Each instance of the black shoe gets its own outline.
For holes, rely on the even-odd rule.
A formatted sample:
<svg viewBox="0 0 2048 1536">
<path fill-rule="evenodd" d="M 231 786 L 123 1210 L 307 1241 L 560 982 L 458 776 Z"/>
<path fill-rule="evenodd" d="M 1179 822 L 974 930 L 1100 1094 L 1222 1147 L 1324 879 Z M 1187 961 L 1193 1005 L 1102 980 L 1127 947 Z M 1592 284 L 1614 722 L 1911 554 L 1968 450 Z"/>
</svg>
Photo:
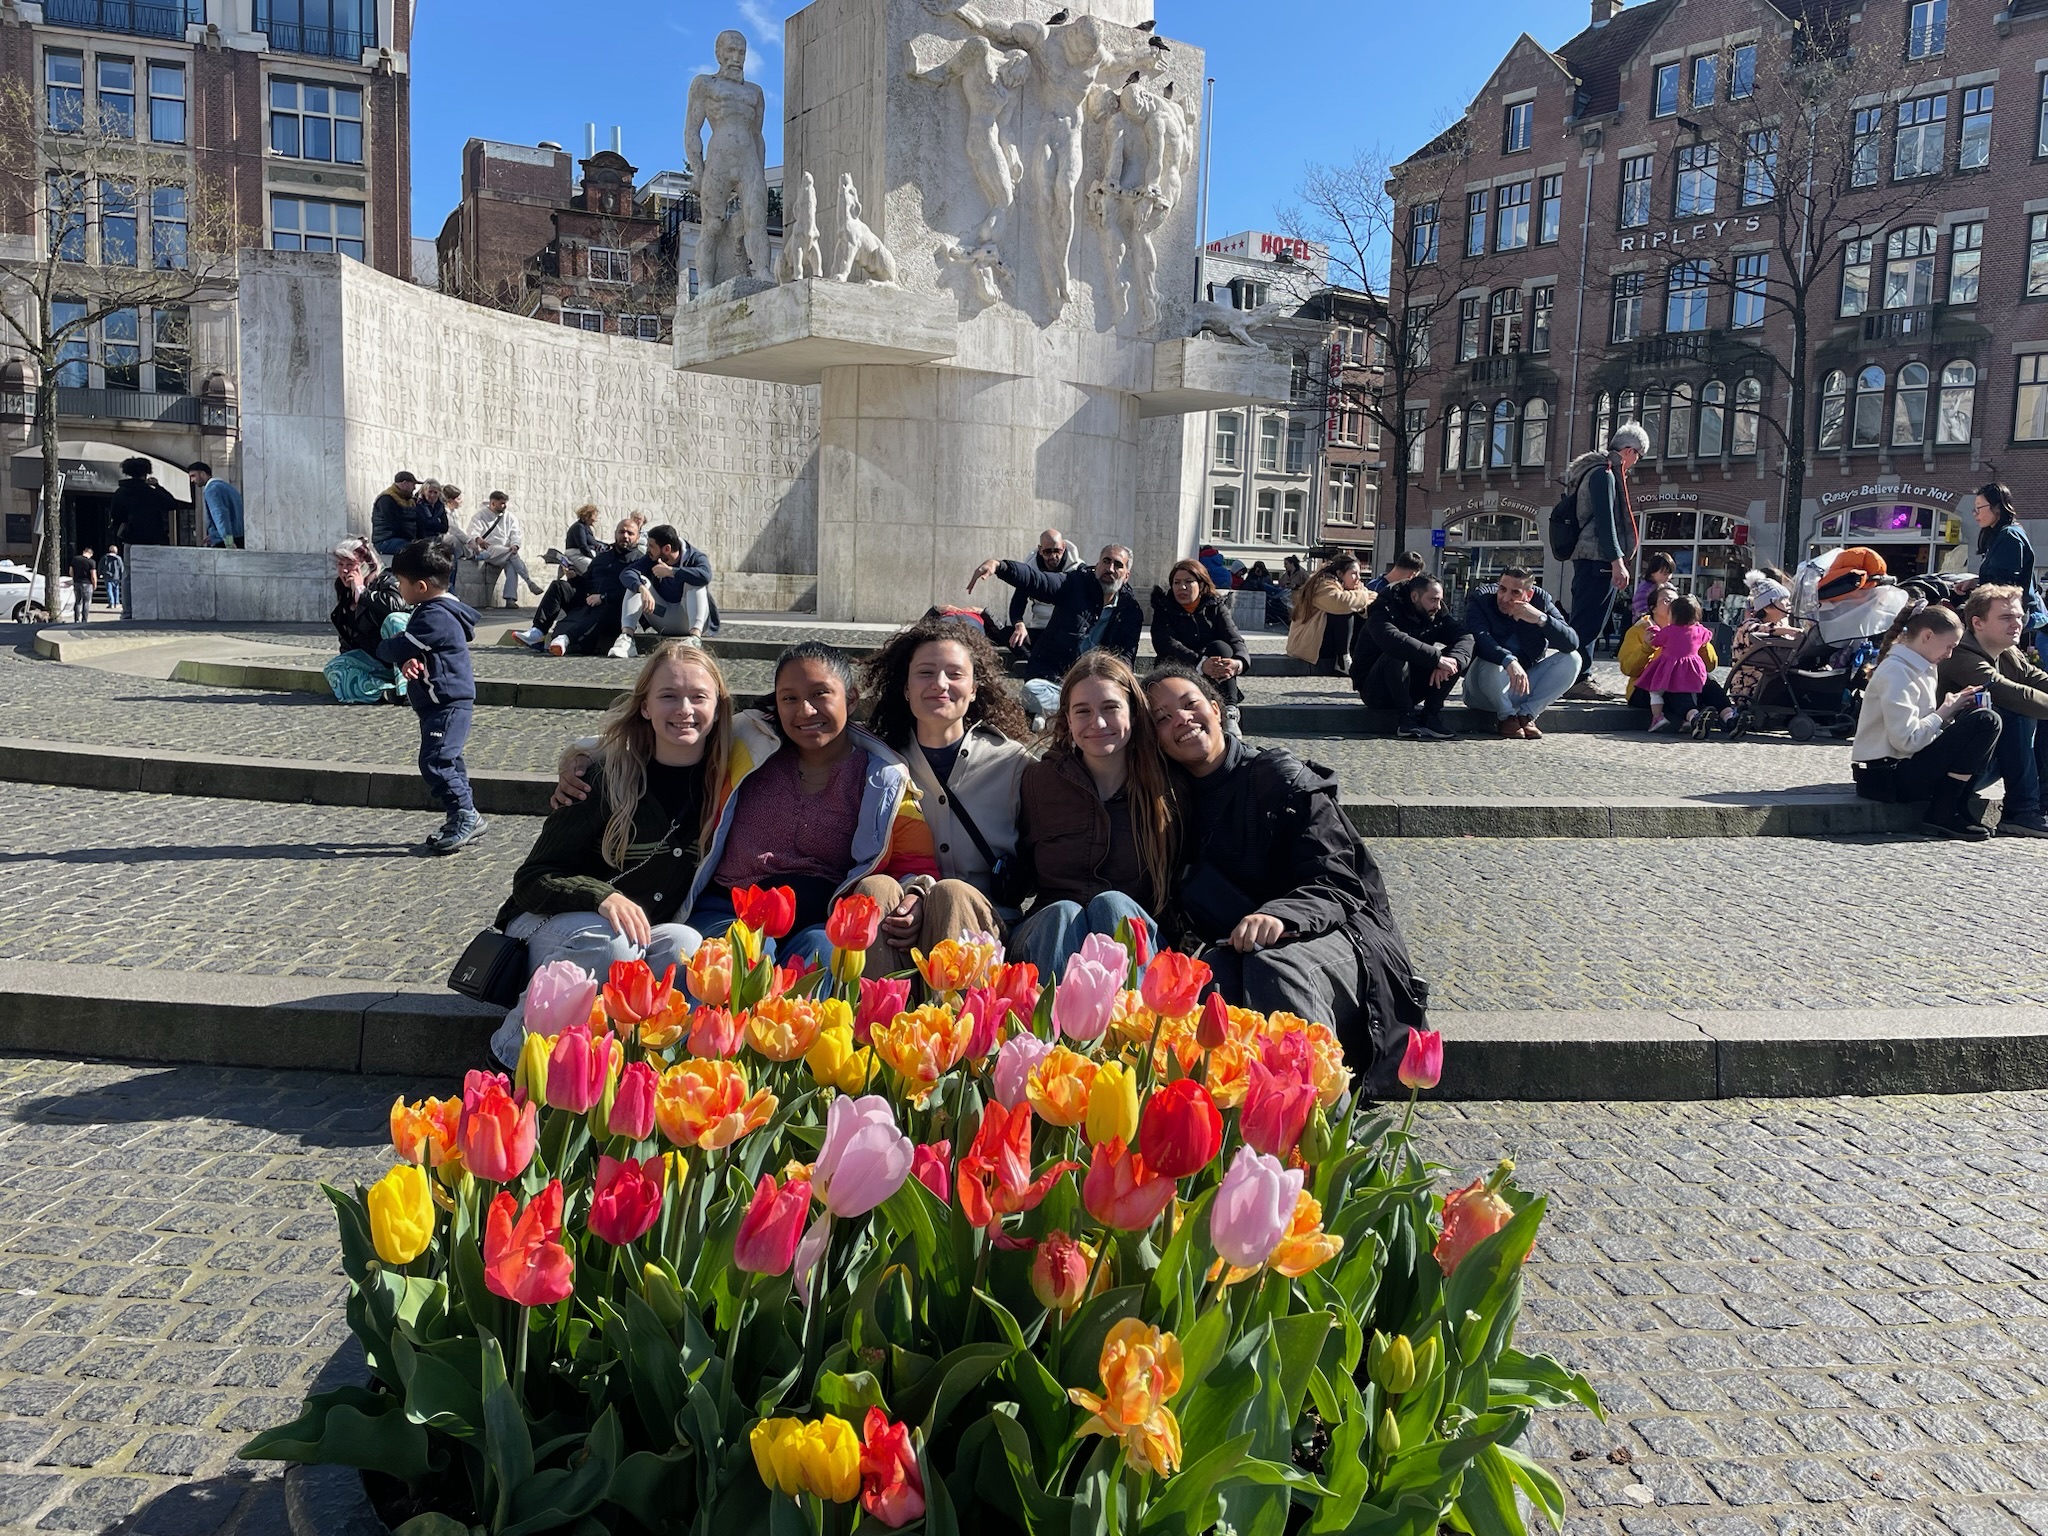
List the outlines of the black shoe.
<svg viewBox="0 0 2048 1536">
<path fill-rule="evenodd" d="M 2006 818 L 1999 821 L 1997 828 L 1997 836 L 2015 836 L 2041 838 L 2048 838 L 2048 818 L 2037 816 L 2032 818 Z"/>
<path fill-rule="evenodd" d="M 1922 832 L 1968 842 L 1982 842 L 1990 839 L 1992 832 L 1971 814 L 1969 793 L 1966 784 L 1946 779 L 1931 798 L 1920 828 Z"/>
<path fill-rule="evenodd" d="M 487 822 L 473 810 L 463 814 L 447 827 L 428 840 L 428 847 L 436 854 L 449 854 L 475 840 L 486 830 Z"/>
<path fill-rule="evenodd" d="M 1440 716 L 1419 716 L 1405 716 L 1397 726 L 1396 736 L 1401 739 L 1424 741 L 1447 741 L 1455 739 L 1455 734 L 1446 728 Z"/>
</svg>

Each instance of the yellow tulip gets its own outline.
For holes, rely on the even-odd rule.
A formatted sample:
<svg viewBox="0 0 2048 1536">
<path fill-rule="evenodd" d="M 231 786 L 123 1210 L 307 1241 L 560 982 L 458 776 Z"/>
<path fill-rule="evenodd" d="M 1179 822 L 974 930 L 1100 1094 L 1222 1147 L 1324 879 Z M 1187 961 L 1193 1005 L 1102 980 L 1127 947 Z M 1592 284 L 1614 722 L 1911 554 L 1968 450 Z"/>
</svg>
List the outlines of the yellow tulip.
<svg viewBox="0 0 2048 1536">
<path fill-rule="evenodd" d="M 800 1461 L 790 1453 L 790 1440 L 804 1428 L 794 1417 L 759 1420 L 750 1431 L 749 1442 L 759 1475 L 766 1486 L 793 1497 L 804 1491 Z"/>
<path fill-rule="evenodd" d="M 1033 1067 L 1027 1078 L 1026 1095 L 1034 1111 L 1049 1124 L 1069 1127 L 1082 1124 L 1087 1117 L 1089 1095 L 1098 1069 L 1096 1063 L 1065 1046 L 1056 1046 Z"/>
<path fill-rule="evenodd" d="M 924 1104 L 937 1080 L 958 1063 L 972 1037 L 975 1022 L 972 1015 L 956 1018 L 950 1009 L 929 1005 L 897 1014 L 889 1023 L 874 1025 L 870 1035 L 877 1055 L 900 1074 L 913 1103 Z"/>
<path fill-rule="evenodd" d="M 839 1503 L 850 1502 L 859 1494 L 860 1485 L 861 1442 L 850 1422 L 833 1415 L 828 1415 L 816 1423 L 806 1427 L 801 1450 L 807 1489 L 822 1499 Z"/>
<path fill-rule="evenodd" d="M 756 1008 L 747 1026 L 747 1040 L 757 1052 L 773 1061 L 786 1062 L 805 1056 L 816 1040 L 825 1020 L 816 1001 L 806 998 L 785 996 L 763 1000 Z"/>
<path fill-rule="evenodd" d="M 424 1169 L 406 1162 L 393 1167 L 384 1177 L 369 1187 L 366 1196 L 373 1242 L 380 1260 L 389 1265 L 400 1266 L 410 1263 L 426 1250 L 434 1233 L 435 1209 L 429 1177 Z"/>
<path fill-rule="evenodd" d="M 819 1085 L 834 1087 L 847 1094 L 861 1094 L 873 1067 L 873 1054 L 856 1043 L 850 1023 L 839 1023 L 824 1028 L 805 1056 L 806 1065 Z"/>
<path fill-rule="evenodd" d="M 514 1076 L 514 1089 L 528 1101 L 541 1104 L 546 1103 L 546 1090 L 554 1041 L 551 1037 L 529 1033 L 524 1038 Z"/>
<path fill-rule="evenodd" d="M 945 939 L 934 945 L 929 955 L 913 948 L 913 962 L 931 990 L 936 993 L 956 995 L 966 990 L 987 984 L 990 970 L 1001 957 L 1001 948 L 991 940 L 965 937 Z"/>
<path fill-rule="evenodd" d="M 1135 1073 L 1121 1062 L 1110 1062 L 1098 1067 L 1089 1091 L 1084 1128 L 1086 1139 L 1093 1146 L 1116 1138 L 1133 1145 L 1138 1134 L 1139 1110 Z"/>
</svg>

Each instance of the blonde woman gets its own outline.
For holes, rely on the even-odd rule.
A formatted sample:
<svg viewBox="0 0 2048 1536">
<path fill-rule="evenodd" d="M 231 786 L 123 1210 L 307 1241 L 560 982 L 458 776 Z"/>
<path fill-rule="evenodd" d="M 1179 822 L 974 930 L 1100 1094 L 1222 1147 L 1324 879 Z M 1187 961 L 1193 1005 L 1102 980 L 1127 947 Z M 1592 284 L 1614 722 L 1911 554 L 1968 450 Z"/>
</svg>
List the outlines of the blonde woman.
<svg viewBox="0 0 2048 1536">
<path fill-rule="evenodd" d="M 1289 656 L 1316 666 L 1320 672 L 1343 675 L 1354 622 L 1364 614 L 1378 595 L 1364 585 L 1363 570 L 1357 557 L 1342 553 L 1326 563 L 1309 578 L 1295 594 L 1286 651 Z"/>
<path fill-rule="evenodd" d="M 602 981 L 615 961 L 645 959 L 657 973 L 692 956 L 702 939 L 678 917 L 684 912 L 719 806 L 733 735 L 732 697 L 716 662 L 700 648 L 667 640 L 648 658 L 634 685 L 606 714 L 585 771 L 592 792 L 553 811 L 514 879 L 512 893 L 497 916 L 498 927 L 528 944 L 528 974 L 549 962 L 567 959 Z M 515 1060 L 523 1028 L 523 1007 L 516 1004 L 492 1042 L 501 1060 Z"/>
</svg>

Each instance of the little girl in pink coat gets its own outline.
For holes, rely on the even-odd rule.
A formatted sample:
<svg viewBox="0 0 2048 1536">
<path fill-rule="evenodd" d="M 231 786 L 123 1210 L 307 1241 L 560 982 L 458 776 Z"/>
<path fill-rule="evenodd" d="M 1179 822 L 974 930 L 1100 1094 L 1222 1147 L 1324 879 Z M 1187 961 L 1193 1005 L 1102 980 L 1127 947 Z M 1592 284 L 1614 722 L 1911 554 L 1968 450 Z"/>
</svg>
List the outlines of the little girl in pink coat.
<svg viewBox="0 0 2048 1536">
<path fill-rule="evenodd" d="M 1683 722 L 1689 722 L 1697 712 L 1698 697 L 1710 673 L 1701 651 L 1711 644 L 1711 631 L 1699 622 L 1702 610 L 1694 598 L 1682 595 L 1671 601 L 1671 624 L 1651 627 L 1647 637 L 1655 652 L 1635 682 L 1649 694 L 1651 714 L 1648 730 L 1654 732 L 1667 726 L 1667 708 Z"/>
</svg>

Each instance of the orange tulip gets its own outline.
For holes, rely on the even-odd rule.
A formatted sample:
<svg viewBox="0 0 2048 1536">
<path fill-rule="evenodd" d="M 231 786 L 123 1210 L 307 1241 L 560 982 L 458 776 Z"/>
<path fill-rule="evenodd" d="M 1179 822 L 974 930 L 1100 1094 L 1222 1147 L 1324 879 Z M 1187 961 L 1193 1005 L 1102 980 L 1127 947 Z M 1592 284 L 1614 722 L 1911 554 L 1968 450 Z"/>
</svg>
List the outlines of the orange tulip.
<svg viewBox="0 0 2048 1536">
<path fill-rule="evenodd" d="M 488 1210 L 483 1245 L 484 1271 L 487 1288 L 493 1293 L 527 1307 L 546 1306 L 565 1299 L 572 1293 L 575 1264 L 562 1244 L 564 1197 L 561 1181 L 552 1179 L 515 1219 L 516 1199 L 510 1190 L 499 1191 Z"/>
<path fill-rule="evenodd" d="M 394 1101 L 390 1118 L 391 1140 L 396 1153 L 407 1161 L 434 1169 L 445 1184 L 455 1182 L 463 1168 L 456 1138 L 463 1104 L 459 1096 L 445 1099 L 426 1098 L 409 1105 L 402 1098 Z"/>
<path fill-rule="evenodd" d="M 671 967 L 658 979 L 644 960 L 612 962 L 607 982 L 601 993 L 607 1013 L 615 1025 L 637 1023 L 660 1014 L 665 1007 L 672 988 L 675 967 Z"/>
<path fill-rule="evenodd" d="M 1506 1161 L 1489 1177 L 1478 1179 L 1444 1197 L 1442 1231 L 1432 1253 L 1446 1277 L 1450 1276 L 1474 1246 L 1500 1230 L 1512 1219 L 1514 1212 L 1497 1190 L 1513 1167 Z"/>
<path fill-rule="evenodd" d="M 733 1061 L 692 1059 L 672 1067 L 662 1075 L 656 1097 L 656 1121 L 663 1134 L 676 1146 L 720 1149 L 765 1125 L 774 1114 L 778 1102 L 775 1095 L 764 1088 L 749 1096 L 745 1075 Z"/>
<path fill-rule="evenodd" d="M 1206 963 L 1175 950 L 1163 950 L 1154 956 L 1145 971 L 1141 986 L 1141 994 L 1146 1004 L 1156 1015 L 1179 1019 L 1194 1013 L 1199 1005 L 1201 989 L 1209 982 L 1212 972 Z"/>
<path fill-rule="evenodd" d="M 1078 1388 L 1069 1388 L 1070 1399 L 1093 1415 L 1079 1432 L 1122 1439 L 1130 1463 L 1142 1472 L 1170 1476 L 1179 1466 L 1182 1448 L 1179 1424 L 1168 1404 L 1180 1388 L 1184 1369 L 1178 1339 L 1136 1318 L 1125 1318 L 1112 1328 L 1105 1339 L 1099 1364 L 1105 1391 L 1100 1395 Z"/>
<path fill-rule="evenodd" d="M 1123 1231 L 1142 1231 L 1151 1226 L 1172 1201 L 1177 1181 L 1148 1169 L 1144 1159 L 1117 1139 L 1097 1145 L 1082 1187 L 1084 1206 L 1097 1220 Z"/>
<path fill-rule="evenodd" d="M 704 942 L 690 959 L 685 970 L 685 981 L 691 995 L 703 1004 L 715 1007 L 724 1007 L 730 1002 L 733 988 L 733 952 L 729 943 L 721 939 L 712 939 Z"/>
<path fill-rule="evenodd" d="M 464 1164 L 479 1177 L 497 1183 L 508 1183 L 522 1173 L 534 1157 L 537 1141 L 537 1105 L 516 1099 L 503 1075 L 473 1070 L 466 1075 L 462 1112 L 458 1124 L 458 1143 Z"/>
<path fill-rule="evenodd" d="M 883 915 L 879 904 L 873 897 L 857 893 L 840 899 L 834 906 L 826 924 L 826 939 L 837 950 L 865 950 L 874 943 Z"/>
<path fill-rule="evenodd" d="M 1023 1104 L 1007 1110 L 998 1100 L 986 1104 L 974 1141 L 958 1163 L 957 1187 L 961 1208 L 971 1224 L 998 1231 L 1005 1215 L 1037 1208 L 1058 1178 L 1081 1165 L 1062 1159 L 1032 1179 L 1030 1112 Z"/>
<path fill-rule="evenodd" d="M 1026 1095 L 1033 1110 L 1049 1124 L 1066 1127 L 1079 1125 L 1086 1119 L 1089 1097 L 1098 1067 L 1096 1062 L 1063 1045 L 1054 1047 L 1031 1070 L 1026 1082 Z"/>
<path fill-rule="evenodd" d="M 747 1039 L 756 1051 L 773 1061 L 785 1062 L 803 1057 L 816 1041 L 824 1023 L 824 1015 L 818 1003 L 813 999 L 783 996 L 763 1000 L 755 1009 L 747 1025 Z"/>
<path fill-rule="evenodd" d="M 948 1008 L 929 1005 L 898 1014 L 889 1023 L 873 1026 L 871 1040 L 878 1055 L 903 1078 L 913 1103 L 923 1105 L 938 1079 L 960 1062 L 974 1033 L 973 1016 L 956 1018 Z"/>
<path fill-rule="evenodd" d="M 1317 1088 L 1319 1106 L 1327 1110 L 1343 1097 L 1352 1080 L 1352 1072 L 1345 1062 L 1343 1048 L 1330 1026 L 1320 1023 L 1304 1024 L 1311 1051 L 1311 1073 Z"/>
<path fill-rule="evenodd" d="M 1296 1278 L 1317 1268 L 1336 1256 L 1344 1246 L 1344 1238 L 1323 1232 L 1321 1204 L 1304 1189 L 1298 1197 L 1288 1230 L 1269 1258 L 1268 1265 L 1289 1278 Z M 1247 1276 L 1233 1272 L 1232 1283 Z"/>
<path fill-rule="evenodd" d="M 721 1006 L 707 1006 L 692 1010 L 688 1043 L 691 1055 L 699 1057 L 730 1057 L 735 1055 L 746 1036 L 750 1015 L 744 1011 L 736 1015 Z"/>
<path fill-rule="evenodd" d="M 1000 958 L 1000 946 L 975 935 L 941 941 L 928 953 L 912 950 L 913 961 L 931 991 L 942 994 L 957 994 L 972 987 L 986 985 L 992 968 Z"/>
</svg>

